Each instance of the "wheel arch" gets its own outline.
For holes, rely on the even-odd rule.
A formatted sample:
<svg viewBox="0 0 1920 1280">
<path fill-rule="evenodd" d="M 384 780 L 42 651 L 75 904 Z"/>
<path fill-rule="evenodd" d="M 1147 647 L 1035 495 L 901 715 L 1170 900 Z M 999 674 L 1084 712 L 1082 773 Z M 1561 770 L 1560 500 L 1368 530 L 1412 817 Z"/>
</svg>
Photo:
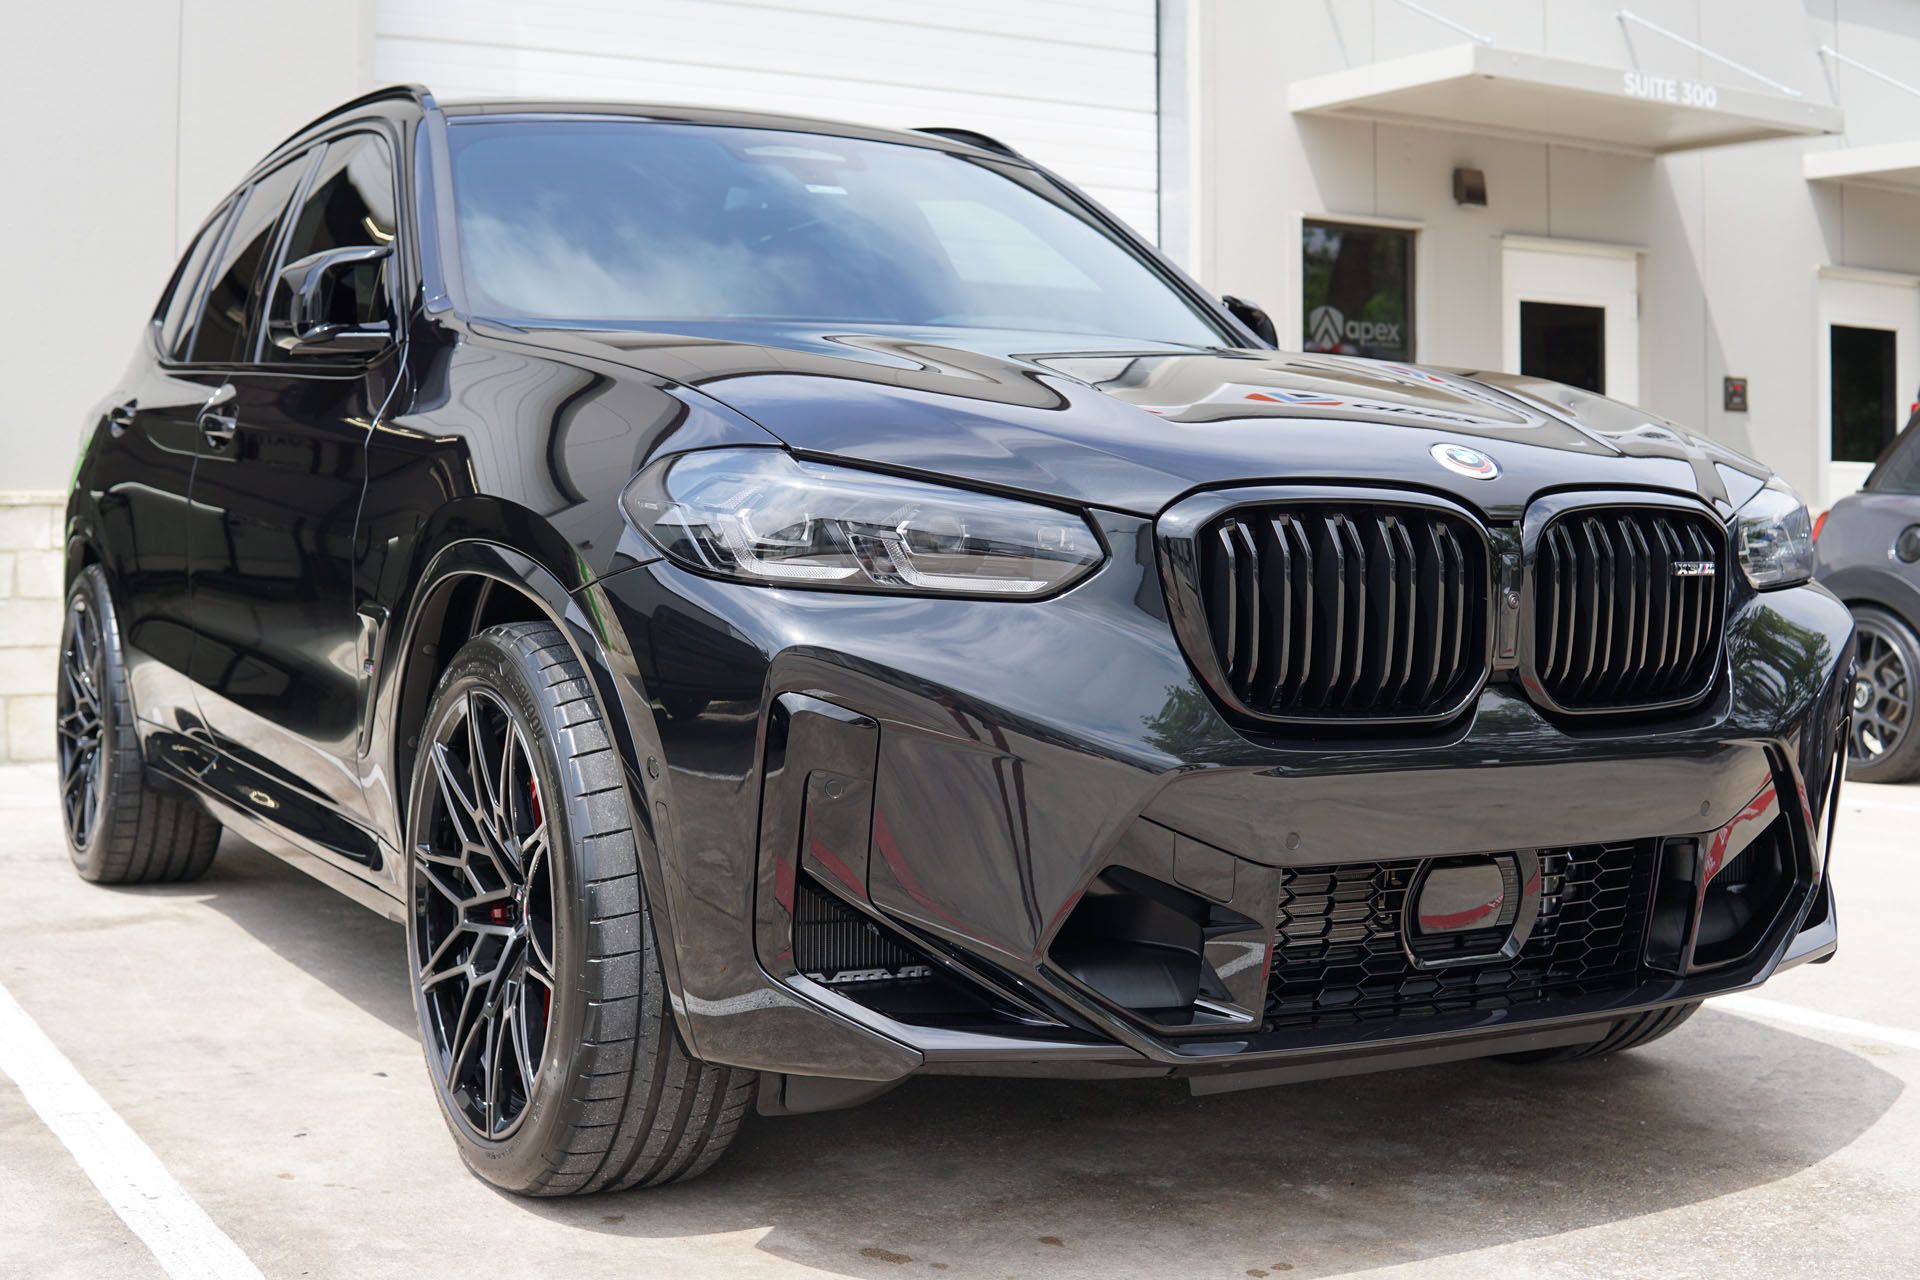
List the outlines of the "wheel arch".
<svg viewBox="0 0 1920 1280">
<path fill-rule="evenodd" d="M 590 585 L 570 585 L 552 568 L 524 550 L 492 539 L 469 539 L 449 544 L 436 552 L 423 573 L 407 612 L 386 646 L 391 678 L 382 682 L 372 744 L 385 746 L 394 784 L 394 820 L 396 837 L 404 832 L 406 794 L 417 748 L 417 733 L 435 687 L 460 644 L 489 627 L 512 621 L 545 621 L 558 627 L 592 681 L 594 696 L 630 777 L 637 775 L 639 757 L 609 651 L 593 610 L 576 597 L 576 592 L 593 590 Z"/>
<path fill-rule="evenodd" d="M 1910 582 L 1904 577 L 1877 566 L 1869 568 L 1853 568 L 1822 575 L 1818 580 L 1851 609 L 1863 606 L 1875 607 L 1892 613 L 1911 629 L 1920 632 L 1920 583 Z"/>
<path fill-rule="evenodd" d="M 594 581 L 569 586 L 555 569 L 518 547 L 478 537 L 452 543 L 433 554 L 412 596 L 413 602 L 386 647 L 390 678 L 381 682 L 371 744 L 376 753 L 384 751 L 392 805 L 391 820 L 396 848 L 404 848 L 409 795 L 420 727 L 435 686 L 461 644 L 487 627 L 510 621 L 545 621 L 557 627 L 587 674 L 597 708 L 608 729 L 624 773 L 640 872 L 653 918 L 664 974 L 677 1011 L 683 988 L 654 824 L 642 776 L 642 761 L 659 740 L 651 709 L 643 699 L 622 693 L 636 688 L 626 646 L 603 632 L 602 619 L 612 616 Z M 692 1047 L 684 1022 L 679 1031 Z"/>
<path fill-rule="evenodd" d="M 99 550 L 86 535 L 76 532 L 68 537 L 65 548 L 64 583 L 69 588 L 87 566 L 96 563 L 103 563 Z"/>
<path fill-rule="evenodd" d="M 77 490 L 68 494 L 63 506 L 61 524 L 55 541 L 64 554 L 63 587 L 69 589 L 87 565 L 97 563 L 102 565 L 111 586 L 116 586 L 117 557 L 114 548 L 99 527 L 99 513 L 85 492 Z"/>
</svg>

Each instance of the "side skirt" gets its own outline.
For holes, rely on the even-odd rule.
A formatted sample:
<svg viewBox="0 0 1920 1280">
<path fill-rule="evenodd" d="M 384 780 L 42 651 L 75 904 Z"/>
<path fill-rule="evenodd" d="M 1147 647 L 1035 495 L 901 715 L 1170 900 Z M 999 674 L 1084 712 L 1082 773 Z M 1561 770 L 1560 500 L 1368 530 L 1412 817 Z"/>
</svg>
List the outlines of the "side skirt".
<svg viewBox="0 0 1920 1280">
<path fill-rule="evenodd" d="M 204 767 L 199 773 L 184 764 L 189 754 L 208 764 L 212 754 L 197 746 L 191 753 L 157 750 L 151 740 L 145 755 L 147 765 L 170 784 L 192 793 L 227 829 L 347 897 L 397 923 L 406 921 L 404 904 L 385 888 L 355 875 L 341 864 L 341 854 L 268 822 L 224 799 L 206 780 Z"/>
</svg>

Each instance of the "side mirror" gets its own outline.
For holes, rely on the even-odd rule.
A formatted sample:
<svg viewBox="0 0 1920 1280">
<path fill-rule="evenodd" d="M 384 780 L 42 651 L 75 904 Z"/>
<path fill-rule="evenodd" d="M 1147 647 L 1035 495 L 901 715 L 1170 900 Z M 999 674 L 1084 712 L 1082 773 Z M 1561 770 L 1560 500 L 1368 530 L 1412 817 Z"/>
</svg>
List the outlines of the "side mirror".
<svg viewBox="0 0 1920 1280">
<path fill-rule="evenodd" d="M 1269 345 L 1278 346 L 1277 332 L 1273 322 L 1266 312 L 1256 304 L 1231 295 L 1222 295 L 1221 301 L 1232 315 Z"/>
<path fill-rule="evenodd" d="M 391 246 L 355 246 L 323 251 L 286 265 L 281 271 L 274 287 L 268 320 L 268 335 L 277 347 L 292 354 L 364 353 L 379 350 L 392 342 L 392 326 L 386 314 L 385 266 L 392 253 Z"/>
</svg>

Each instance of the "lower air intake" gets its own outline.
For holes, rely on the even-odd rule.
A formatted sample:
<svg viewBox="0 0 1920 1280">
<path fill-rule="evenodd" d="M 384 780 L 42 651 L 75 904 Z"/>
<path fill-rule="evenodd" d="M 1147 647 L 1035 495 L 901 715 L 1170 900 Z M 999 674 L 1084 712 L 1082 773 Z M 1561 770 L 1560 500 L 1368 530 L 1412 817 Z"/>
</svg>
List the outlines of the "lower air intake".
<svg viewBox="0 0 1920 1280">
<path fill-rule="evenodd" d="M 1513 958 L 1435 969 L 1417 966 L 1407 953 L 1405 917 L 1420 861 L 1412 860 L 1292 869 L 1283 872 L 1276 942 L 1266 1010 L 1270 1027 L 1298 1027 L 1376 1019 L 1414 1019 L 1454 1012 L 1510 1007 L 1553 996 L 1623 988 L 1637 980 L 1655 857 L 1653 840 L 1539 850 L 1540 911 L 1526 942 Z"/>
<path fill-rule="evenodd" d="M 801 874 L 796 881 L 793 916 L 794 964 L 804 976 L 832 987 L 879 982 L 923 981 L 934 976 L 931 966 L 885 932 L 876 923 L 818 887 L 811 878 Z"/>
</svg>

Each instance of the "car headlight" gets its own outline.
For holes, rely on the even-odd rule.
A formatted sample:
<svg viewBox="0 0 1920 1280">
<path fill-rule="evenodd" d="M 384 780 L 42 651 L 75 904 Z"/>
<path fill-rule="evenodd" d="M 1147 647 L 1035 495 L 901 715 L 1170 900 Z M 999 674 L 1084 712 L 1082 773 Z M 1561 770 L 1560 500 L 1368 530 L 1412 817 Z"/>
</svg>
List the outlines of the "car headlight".
<svg viewBox="0 0 1920 1280">
<path fill-rule="evenodd" d="M 1740 564 L 1750 584 L 1762 591 L 1806 582 L 1812 577 L 1814 557 L 1809 511 L 1793 490 L 1776 476 L 1738 511 L 1736 518 L 1736 540 Z"/>
<path fill-rule="evenodd" d="M 760 584 L 895 593 L 1029 598 L 1053 593 L 1083 576 L 1104 559 L 1102 545 L 1084 517 L 1041 505 L 797 458 L 776 448 L 730 448 L 691 452 L 654 464 L 635 478 L 621 495 L 622 506 L 637 528 L 669 558 L 691 569 Z"/>
</svg>

